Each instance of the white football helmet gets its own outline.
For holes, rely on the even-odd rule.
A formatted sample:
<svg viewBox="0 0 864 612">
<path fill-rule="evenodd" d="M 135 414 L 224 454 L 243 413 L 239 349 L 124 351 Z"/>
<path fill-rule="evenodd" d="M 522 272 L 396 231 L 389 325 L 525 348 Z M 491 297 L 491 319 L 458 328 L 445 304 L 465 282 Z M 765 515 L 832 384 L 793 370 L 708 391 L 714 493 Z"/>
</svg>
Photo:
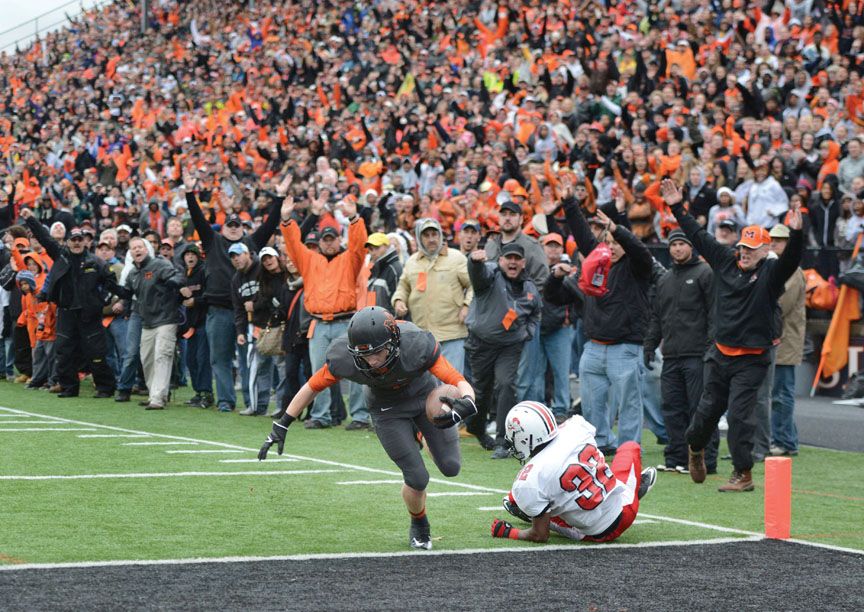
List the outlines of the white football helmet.
<svg viewBox="0 0 864 612">
<path fill-rule="evenodd" d="M 529 459 L 536 448 L 554 439 L 558 434 L 558 427 L 554 415 L 544 404 L 533 401 L 524 401 L 515 405 L 507 414 L 505 426 L 505 438 L 511 446 L 513 455 L 523 463 Z"/>
</svg>

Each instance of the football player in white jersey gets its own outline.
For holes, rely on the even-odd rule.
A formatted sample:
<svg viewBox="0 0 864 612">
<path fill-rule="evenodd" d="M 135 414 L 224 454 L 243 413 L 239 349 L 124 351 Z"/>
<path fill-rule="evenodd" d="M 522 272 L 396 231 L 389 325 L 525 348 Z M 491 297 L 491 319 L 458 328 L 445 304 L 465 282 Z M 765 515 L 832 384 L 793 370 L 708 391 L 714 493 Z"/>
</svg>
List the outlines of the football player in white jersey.
<svg viewBox="0 0 864 612">
<path fill-rule="evenodd" d="M 505 437 L 511 446 L 512 454 L 525 464 L 515 480 L 509 495 L 503 499 L 504 508 L 513 515 L 531 524 L 530 528 L 520 530 L 504 520 L 494 519 L 492 525 L 492 537 L 546 542 L 551 531 L 572 539 L 600 542 L 609 542 L 619 537 L 632 523 L 638 512 L 639 501 L 656 482 L 656 470 L 652 466 L 641 472 L 640 445 L 631 441 L 621 445 L 611 465 L 607 465 L 595 442 L 595 428 L 581 416 L 574 416 L 559 427 L 551 411 L 540 402 L 524 401 L 514 406 L 507 415 Z"/>
</svg>

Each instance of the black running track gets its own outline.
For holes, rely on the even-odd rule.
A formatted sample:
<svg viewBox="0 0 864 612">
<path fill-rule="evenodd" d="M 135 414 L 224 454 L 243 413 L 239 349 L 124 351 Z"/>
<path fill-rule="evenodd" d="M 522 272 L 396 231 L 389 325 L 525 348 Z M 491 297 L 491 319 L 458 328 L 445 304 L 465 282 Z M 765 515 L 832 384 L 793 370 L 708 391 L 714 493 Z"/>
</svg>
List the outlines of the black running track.
<svg viewBox="0 0 864 612">
<path fill-rule="evenodd" d="M 622 549 L 582 546 L 563 551 L 510 552 L 490 554 L 425 556 L 421 553 L 404 557 L 125 566 L 0 571 L 0 610 L 460 610 L 711 611 L 864 610 L 864 556 L 784 542 L 762 541 L 688 546 Z"/>
</svg>

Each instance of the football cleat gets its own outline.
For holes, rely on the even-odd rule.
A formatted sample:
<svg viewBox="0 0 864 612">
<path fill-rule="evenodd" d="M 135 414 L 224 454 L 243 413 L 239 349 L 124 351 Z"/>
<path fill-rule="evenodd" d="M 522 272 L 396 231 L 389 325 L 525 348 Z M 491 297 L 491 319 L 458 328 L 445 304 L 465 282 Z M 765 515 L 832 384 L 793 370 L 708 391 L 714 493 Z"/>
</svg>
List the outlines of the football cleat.
<svg viewBox="0 0 864 612">
<path fill-rule="evenodd" d="M 428 522 L 424 525 L 415 523 L 413 520 L 409 532 L 409 544 L 411 548 L 423 550 L 432 550 L 432 542 Z"/>
<path fill-rule="evenodd" d="M 515 502 L 510 500 L 510 495 L 508 495 L 503 497 L 502 502 L 504 509 L 510 514 L 528 523 L 532 523 L 532 519 L 525 514 L 518 506 Z"/>
<path fill-rule="evenodd" d="M 657 474 L 657 470 L 653 467 L 649 467 L 642 471 L 640 483 L 638 490 L 638 499 L 642 499 L 650 490 L 656 482 Z"/>
</svg>

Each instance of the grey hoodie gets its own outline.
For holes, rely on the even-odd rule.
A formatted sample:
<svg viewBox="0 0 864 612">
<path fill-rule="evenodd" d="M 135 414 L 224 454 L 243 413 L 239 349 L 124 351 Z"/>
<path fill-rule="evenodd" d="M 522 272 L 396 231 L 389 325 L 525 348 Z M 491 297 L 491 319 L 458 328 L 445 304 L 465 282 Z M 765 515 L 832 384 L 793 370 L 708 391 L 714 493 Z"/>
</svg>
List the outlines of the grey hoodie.
<svg viewBox="0 0 864 612">
<path fill-rule="evenodd" d="M 437 257 L 440 251 L 433 253 L 429 252 L 424 246 L 421 237 L 422 232 L 427 229 L 432 228 L 439 234 L 440 245 L 444 245 L 444 239 L 443 232 L 438 221 L 432 218 L 422 218 L 417 221 L 415 225 L 415 237 L 419 252 L 421 252 L 428 258 L 434 261 Z"/>
</svg>

